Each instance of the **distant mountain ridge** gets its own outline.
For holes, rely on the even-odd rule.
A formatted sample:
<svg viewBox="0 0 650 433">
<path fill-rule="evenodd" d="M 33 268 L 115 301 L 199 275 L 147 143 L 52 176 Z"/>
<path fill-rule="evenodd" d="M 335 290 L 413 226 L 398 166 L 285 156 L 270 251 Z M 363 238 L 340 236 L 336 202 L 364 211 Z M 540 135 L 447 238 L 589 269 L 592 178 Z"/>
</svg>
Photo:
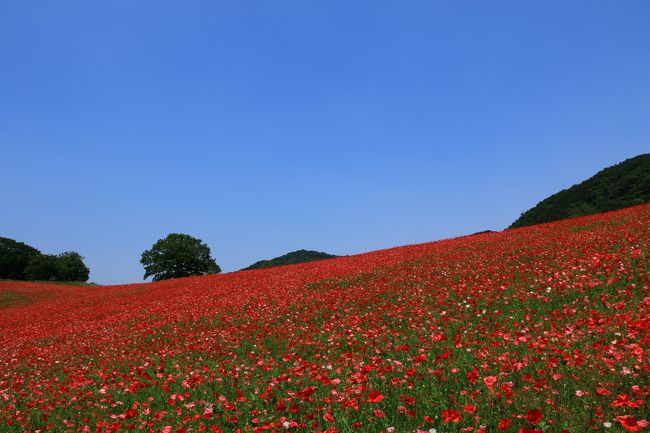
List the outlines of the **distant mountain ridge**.
<svg viewBox="0 0 650 433">
<path fill-rule="evenodd" d="M 650 154 L 642 154 L 602 170 L 592 177 L 581 183 L 552 195 L 540 202 L 534 207 L 525 212 L 514 222 L 508 228 L 522 227 L 575 217 L 610 211 L 644 203 L 650 202 Z"/>
<path fill-rule="evenodd" d="M 261 269 L 271 267 L 302 263 L 339 257 L 339 256 L 329 254 L 321 252 L 301 249 L 269 260 L 261 260 L 241 270 Z"/>
</svg>

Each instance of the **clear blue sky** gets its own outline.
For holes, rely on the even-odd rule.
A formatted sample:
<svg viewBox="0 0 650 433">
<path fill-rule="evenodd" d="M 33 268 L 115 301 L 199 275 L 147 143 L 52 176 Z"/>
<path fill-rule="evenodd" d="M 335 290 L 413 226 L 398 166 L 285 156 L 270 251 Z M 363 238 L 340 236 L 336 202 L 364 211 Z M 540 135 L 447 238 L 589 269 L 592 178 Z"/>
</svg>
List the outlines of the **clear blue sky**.
<svg viewBox="0 0 650 433">
<path fill-rule="evenodd" d="M 121 283 L 142 281 L 141 252 L 170 232 L 187 233 L 206 241 L 224 272 L 301 248 L 348 254 L 507 227 L 522 212 L 550 194 L 581 181 L 605 167 L 650 150 L 650 1 L 417 1 L 411 2 L 289 1 L 177 1 L 42 2 L 0 1 L 0 235 L 22 241 L 51 254 L 73 249 L 83 254 L 94 282 Z"/>
</svg>

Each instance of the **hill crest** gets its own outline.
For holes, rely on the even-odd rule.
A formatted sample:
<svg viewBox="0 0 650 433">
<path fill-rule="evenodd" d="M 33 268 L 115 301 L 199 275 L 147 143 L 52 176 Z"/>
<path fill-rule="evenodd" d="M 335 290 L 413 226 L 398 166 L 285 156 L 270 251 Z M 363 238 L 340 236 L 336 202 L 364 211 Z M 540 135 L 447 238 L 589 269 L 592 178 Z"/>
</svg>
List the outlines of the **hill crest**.
<svg viewBox="0 0 650 433">
<path fill-rule="evenodd" d="M 294 264 L 302 263 L 339 257 L 338 256 L 316 251 L 300 249 L 272 259 L 259 261 L 241 270 L 249 270 Z"/>
<path fill-rule="evenodd" d="M 601 170 L 589 179 L 554 194 L 541 201 L 537 205 L 523 213 L 508 228 L 517 228 L 554 221 L 616 210 L 650 202 L 650 154 L 642 154 Z"/>
</svg>

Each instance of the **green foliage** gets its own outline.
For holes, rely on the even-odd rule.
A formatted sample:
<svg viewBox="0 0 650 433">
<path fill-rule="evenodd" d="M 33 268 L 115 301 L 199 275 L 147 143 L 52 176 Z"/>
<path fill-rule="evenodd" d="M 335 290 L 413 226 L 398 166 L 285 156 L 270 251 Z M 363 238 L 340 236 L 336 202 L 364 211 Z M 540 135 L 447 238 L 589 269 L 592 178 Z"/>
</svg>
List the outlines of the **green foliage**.
<svg viewBox="0 0 650 433">
<path fill-rule="evenodd" d="M 320 252 L 301 249 L 270 260 L 265 260 L 259 261 L 250 266 L 241 270 L 248 270 L 265 268 L 285 265 L 302 263 L 338 257 L 338 256 Z"/>
<path fill-rule="evenodd" d="M 41 255 L 40 251 L 24 243 L 13 240 L 8 238 L 0 237 L 0 279 L 8 279 L 21 280 L 25 279 L 24 271 L 32 259 L 37 256 Z"/>
<path fill-rule="evenodd" d="M 59 278 L 60 270 L 58 257 L 54 255 L 39 254 L 31 259 L 28 265 L 24 270 L 25 277 L 29 280 L 55 281 Z"/>
<path fill-rule="evenodd" d="M 89 268 L 83 263 L 83 258 L 79 253 L 72 251 L 56 255 L 45 255 L 38 250 L 21 242 L 6 238 L 0 238 L 0 279 L 54 281 L 65 281 L 86 282 L 89 277 Z"/>
<path fill-rule="evenodd" d="M 57 279 L 59 281 L 77 281 L 84 282 L 88 280 L 89 276 L 89 268 L 84 264 L 82 256 L 78 253 L 73 251 L 65 252 L 57 256 L 59 268 L 59 275 Z"/>
<path fill-rule="evenodd" d="M 521 215 L 509 228 L 514 228 L 527 226 L 614 210 L 650 202 L 650 154 L 643 154 L 602 170 L 588 180 L 552 195 Z"/>
<path fill-rule="evenodd" d="M 0 308 L 12 307 L 12 306 L 24 304 L 28 302 L 28 298 L 24 293 L 14 292 L 0 292 Z"/>
<path fill-rule="evenodd" d="M 165 239 L 160 239 L 148 250 L 144 251 L 140 261 L 145 270 L 144 279 L 152 276 L 154 281 L 198 275 L 215 274 L 222 271 L 211 256 L 210 248 L 199 239 L 185 234 L 171 233 Z"/>
</svg>

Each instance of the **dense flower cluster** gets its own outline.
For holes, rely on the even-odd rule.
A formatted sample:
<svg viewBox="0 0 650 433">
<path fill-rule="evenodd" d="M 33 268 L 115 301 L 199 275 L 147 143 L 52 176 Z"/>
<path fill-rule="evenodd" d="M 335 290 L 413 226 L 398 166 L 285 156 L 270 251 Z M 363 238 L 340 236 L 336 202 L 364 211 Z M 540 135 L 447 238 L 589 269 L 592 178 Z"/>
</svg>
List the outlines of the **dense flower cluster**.
<svg viewBox="0 0 650 433">
<path fill-rule="evenodd" d="M 104 287 L 72 287 L 0 281 L 0 423 L 2 432 L 102 432 L 133 431 L 174 433 L 195 432 L 522 432 L 647 431 L 650 388 L 650 206 L 641 206 L 611 213 L 497 233 L 489 233 L 293 266 L 133 285 Z"/>
</svg>

